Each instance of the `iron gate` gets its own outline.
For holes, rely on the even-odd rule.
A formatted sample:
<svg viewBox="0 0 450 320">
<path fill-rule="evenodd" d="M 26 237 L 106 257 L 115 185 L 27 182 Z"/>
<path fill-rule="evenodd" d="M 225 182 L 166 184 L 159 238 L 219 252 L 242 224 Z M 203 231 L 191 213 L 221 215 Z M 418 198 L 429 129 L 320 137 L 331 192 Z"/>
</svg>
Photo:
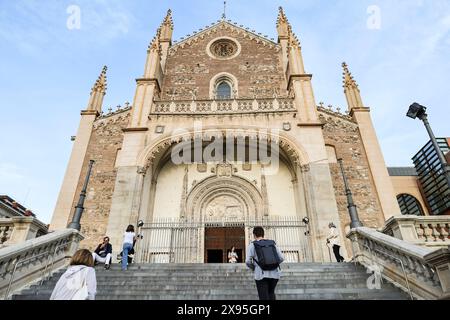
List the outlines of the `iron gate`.
<svg viewBox="0 0 450 320">
<path fill-rule="evenodd" d="M 309 226 L 297 217 L 268 217 L 261 219 L 236 220 L 226 219 L 207 219 L 200 221 L 193 221 L 169 218 L 157 218 L 151 223 L 147 223 L 139 230 L 142 237 L 136 244 L 135 261 L 139 263 L 204 263 L 203 249 L 205 228 L 218 227 L 240 227 L 245 228 L 246 246 L 253 240 L 252 229 L 256 226 L 262 226 L 265 230 L 265 237 L 275 241 L 285 257 L 285 262 L 312 262 L 312 255 L 309 237 Z"/>
</svg>

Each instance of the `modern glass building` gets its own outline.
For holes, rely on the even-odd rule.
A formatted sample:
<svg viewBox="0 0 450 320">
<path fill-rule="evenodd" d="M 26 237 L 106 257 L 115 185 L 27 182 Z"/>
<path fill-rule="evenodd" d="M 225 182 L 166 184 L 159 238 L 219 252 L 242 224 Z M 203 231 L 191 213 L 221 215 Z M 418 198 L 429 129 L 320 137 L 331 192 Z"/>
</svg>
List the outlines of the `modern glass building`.
<svg viewBox="0 0 450 320">
<path fill-rule="evenodd" d="M 450 188 L 448 184 L 437 154 L 430 140 L 412 159 L 414 163 L 419 179 L 421 190 L 427 201 L 431 215 L 435 215 L 450 214 Z M 437 138 L 439 146 L 444 155 L 450 151 L 450 147 L 447 138 Z"/>
</svg>

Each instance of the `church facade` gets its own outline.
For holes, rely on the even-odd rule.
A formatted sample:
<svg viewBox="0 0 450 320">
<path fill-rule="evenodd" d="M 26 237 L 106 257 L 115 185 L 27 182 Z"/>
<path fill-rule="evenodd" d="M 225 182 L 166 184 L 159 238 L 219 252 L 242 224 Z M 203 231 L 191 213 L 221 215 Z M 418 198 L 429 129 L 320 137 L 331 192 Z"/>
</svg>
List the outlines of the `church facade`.
<svg viewBox="0 0 450 320">
<path fill-rule="evenodd" d="M 140 231 L 144 238 L 137 243 L 137 259 L 141 262 L 225 262 L 227 250 L 235 246 L 241 259 L 251 238 L 251 228 L 259 224 L 266 228 L 268 237 L 275 239 L 290 262 L 330 261 L 330 253 L 325 240 L 330 222 L 335 223 L 340 231 L 345 257 L 351 256 L 351 248 L 344 238 L 350 224 L 344 187 L 337 159 L 342 158 L 361 221 L 368 227 L 381 227 L 387 218 L 401 213 L 370 116 L 370 109 L 363 104 L 359 89 L 347 66 L 343 64 L 344 93 L 348 103 L 348 111 L 342 113 L 316 102 L 309 73 L 303 62 L 301 45 L 281 7 L 276 24 L 278 40 L 274 41 L 229 21 L 223 19 L 176 43 L 172 41 L 173 23 L 170 9 L 148 48 L 143 76 L 138 79 L 133 103 L 115 111 L 103 112 L 103 98 L 107 91 L 106 66 L 92 89 L 88 105 L 81 113 L 81 120 L 50 227 L 54 230 L 65 228 L 71 220 L 87 171 L 89 160 L 95 160 L 81 223 L 85 240 L 81 243 L 92 250 L 105 234 L 110 237 L 115 250 L 120 253 L 122 234 L 128 224 L 144 223 Z"/>
</svg>

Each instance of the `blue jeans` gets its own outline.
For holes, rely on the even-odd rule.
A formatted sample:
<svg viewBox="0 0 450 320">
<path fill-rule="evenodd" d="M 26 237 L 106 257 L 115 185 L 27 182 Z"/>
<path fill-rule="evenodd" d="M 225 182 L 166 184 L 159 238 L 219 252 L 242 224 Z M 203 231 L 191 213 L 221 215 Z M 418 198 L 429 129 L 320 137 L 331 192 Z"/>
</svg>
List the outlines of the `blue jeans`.
<svg viewBox="0 0 450 320">
<path fill-rule="evenodd" d="M 122 270 L 126 270 L 127 269 L 128 259 L 128 252 L 132 249 L 133 245 L 130 243 L 125 243 L 123 244 L 122 259 Z"/>
</svg>

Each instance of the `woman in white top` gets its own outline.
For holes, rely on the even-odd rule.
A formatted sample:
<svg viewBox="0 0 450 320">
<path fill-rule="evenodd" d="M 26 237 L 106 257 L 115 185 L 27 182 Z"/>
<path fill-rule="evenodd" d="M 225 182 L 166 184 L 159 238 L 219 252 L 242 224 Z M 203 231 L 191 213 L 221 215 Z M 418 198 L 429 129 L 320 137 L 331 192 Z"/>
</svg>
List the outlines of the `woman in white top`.
<svg viewBox="0 0 450 320">
<path fill-rule="evenodd" d="M 129 225 L 126 230 L 124 234 L 123 242 L 122 261 L 122 270 L 127 270 L 128 260 L 128 255 L 129 251 L 133 248 L 133 244 L 136 238 L 133 225 Z"/>
<path fill-rule="evenodd" d="M 81 249 L 76 252 L 71 259 L 69 268 L 67 270 L 59 279 L 51 295 L 50 300 L 95 300 L 96 290 L 97 285 L 96 278 L 96 274 L 94 268 L 94 262 L 92 254 L 88 249 Z"/>
<path fill-rule="evenodd" d="M 329 233 L 327 238 L 327 242 L 333 249 L 334 254 L 337 261 L 338 262 L 344 262 L 344 258 L 340 255 L 339 250 L 340 252 L 340 246 L 339 235 L 337 231 L 336 227 L 333 222 L 329 223 Z"/>
</svg>

